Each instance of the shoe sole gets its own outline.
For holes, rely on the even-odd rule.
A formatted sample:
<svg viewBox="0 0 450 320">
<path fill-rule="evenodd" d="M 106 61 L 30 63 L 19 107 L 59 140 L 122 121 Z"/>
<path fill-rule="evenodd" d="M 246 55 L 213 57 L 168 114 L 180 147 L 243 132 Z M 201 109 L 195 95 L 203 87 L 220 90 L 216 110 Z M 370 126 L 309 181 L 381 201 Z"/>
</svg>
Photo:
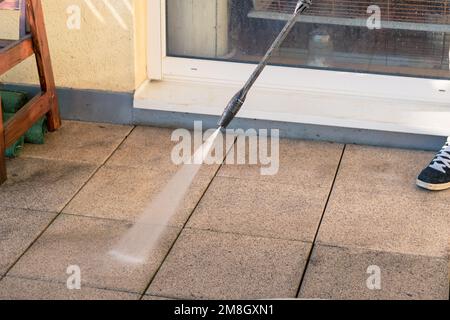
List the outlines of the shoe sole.
<svg viewBox="0 0 450 320">
<path fill-rule="evenodd" d="M 432 184 L 424 182 L 420 180 L 417 180 L 417 186 L 432 191 L 441 191 L 445 190 L 450 189 L 450 181 L 449 183 L 437 184 Z"/>
</svg>

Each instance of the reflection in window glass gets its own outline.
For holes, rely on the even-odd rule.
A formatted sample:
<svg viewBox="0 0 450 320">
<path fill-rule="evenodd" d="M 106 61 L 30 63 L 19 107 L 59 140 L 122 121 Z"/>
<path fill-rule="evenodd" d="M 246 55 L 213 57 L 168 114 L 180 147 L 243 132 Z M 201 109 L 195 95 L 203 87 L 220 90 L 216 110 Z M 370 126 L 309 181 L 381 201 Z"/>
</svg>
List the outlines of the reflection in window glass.
<svg viewBox="0 0 450 320">
<path fill-rule="evenodd" d="M 302 17 L 284 43 L 272 59 L 272 64 L 300 67 L 307 67 L 425 77 L 450 78 L 449 65 L 450 19 L 450 0 L 315 0 L 311 9 Z M 295 6 L 298 0 L 167 0 L 167 52 L 172 56 L 214 59 L 239 62 L 257 62 L 265 52 L 281 29 Z M 376 22 L 378 9 L 381 17 L 381 29 L 369 29 L 366 22 Z"/>
</svg>

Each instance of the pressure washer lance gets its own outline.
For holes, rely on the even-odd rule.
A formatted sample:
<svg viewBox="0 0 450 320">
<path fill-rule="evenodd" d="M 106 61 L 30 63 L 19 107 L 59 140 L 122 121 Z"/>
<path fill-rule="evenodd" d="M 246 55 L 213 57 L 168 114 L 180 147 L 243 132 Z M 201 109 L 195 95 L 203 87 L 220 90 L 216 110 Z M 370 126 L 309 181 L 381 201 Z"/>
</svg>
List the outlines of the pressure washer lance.
<svg viewBox="0 0 450 320">
<path fill-rule="evenodd" d="M 222 117 L 218 123 L 219 127 L 225 130 L 240 110 L 246 100 L 247 94 L 266 66 L 275 49 L 279 48 L 287 36 L 294 26 L 298 17 L 312 5 L 312 0 L 300 0 L 297 4 L 294 12 L 292 16 L 288 21 L 263 58 L 242 89 L 236 94 L 234 96 L 228 104 L 223 113 Z"/>
</svg>

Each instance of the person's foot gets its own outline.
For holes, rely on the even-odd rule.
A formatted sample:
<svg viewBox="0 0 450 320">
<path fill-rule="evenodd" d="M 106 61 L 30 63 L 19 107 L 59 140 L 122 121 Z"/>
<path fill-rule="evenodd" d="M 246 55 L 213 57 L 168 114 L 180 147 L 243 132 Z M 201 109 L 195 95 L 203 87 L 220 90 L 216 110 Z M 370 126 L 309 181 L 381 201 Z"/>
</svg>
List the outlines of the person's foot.
<svg viewBox="0 0 450 320">
<path fill-rule="evenodd" d="M 445 190 L 450 188 L 450 138 L 441 150 L 435 157 L 428 167 L 423 170 L 419 176 L 417 180 L 417 185 L 422 188 L 429 190 L 436 191 Z"/>
</svg>

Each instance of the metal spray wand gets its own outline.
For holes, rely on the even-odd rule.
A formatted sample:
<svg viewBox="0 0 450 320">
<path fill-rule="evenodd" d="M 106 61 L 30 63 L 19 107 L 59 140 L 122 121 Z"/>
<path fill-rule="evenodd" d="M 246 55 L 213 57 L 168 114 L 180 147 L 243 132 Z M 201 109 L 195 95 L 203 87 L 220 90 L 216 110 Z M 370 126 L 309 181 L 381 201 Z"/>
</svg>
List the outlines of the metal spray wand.
<svg viewBox="0 0 450 320">
<path fill-rule="evenodd" d="M 273 53 L 283 42 L 294 26 L 298 17 L 299 16 L 312 5 L 312 0 L 300 0 L 297 4 L 294 12 L 292 16 L 288 21 L 263 58 L 244 86 L 230 101 L 225 109 L 221 118 L 218 124 L 220 128 L 224 129 L 228 127 L 228 126 L 240 110 L 246 99 L 248 93 L 268 63 Z"/>
</svg>

